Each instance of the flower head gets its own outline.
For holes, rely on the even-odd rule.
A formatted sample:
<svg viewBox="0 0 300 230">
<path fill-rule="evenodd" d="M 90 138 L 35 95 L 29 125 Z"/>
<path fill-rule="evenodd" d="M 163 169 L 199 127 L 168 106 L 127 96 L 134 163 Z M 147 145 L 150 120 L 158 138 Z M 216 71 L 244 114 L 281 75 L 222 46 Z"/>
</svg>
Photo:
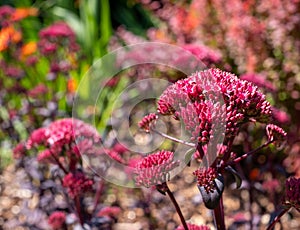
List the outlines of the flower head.
<svg viewBox="0 0 300 230">
<path fill-rule="evenodd" d="M 100 210 L 97 214 L 97 216 L 103 216 L 114 217 L 118 216 L 121 211 L 122 210 L 118 207 L 116 206 L 113 206 L 109 207 L 105 207 Z"/>
<path fill-rule="evenodd" d="M 34 147 L 43 146 L 45 149 L 38 156 L 39 161 L 44 162 L 48 162 L 55 163 L 53 156 L 54 157 L 66 156 L 70 165 L 70 169 L 75 167 L 76 162 L 80 159 L 80 153 L 85 154 L 94 153 L 97 145 L 101 142 L 101 138 L 95 129 L 91 126 L 79 120 L 70 118 L 65 118 L 53 122 L 47 127 L 38 129 L 32 132 L 27 142 L 27 148 L 30 149 Z"/>
<path fill-rule="evenodd" d="M 50 216 L 48 220 L 48 224 L 52 227 L 52 229 L 56 230 L 57 229 L 61 229 L 63 226 L 66 220 L 66 216 L 64 212 L 58 211 L 54 211 L 56 212 L 53 212 Z"/>
<path fill-rule="evenodd" d="M 287 133 L 281 128 L 276 125 L 272 124 L 268 124 L 266 127 L 267 136 L 269 141 L 273 142 L 273 141 L 279 146 L 286 141 Z"/>
<path fill-rule="evenodd" d="M 57 49 L 57 46 L 65 47 L 66 48 L 72 52 L 74 52 L 78 50 L 78 46 L 76 42 L 76 38 L 75 34 L 69 26 L 64 22 L 57 22 L 48 27 L 41 30 L 39 34 L 40 38 L 39 46 L 42 53 L 44 54 L 55 53 Z"/>
<path fill-rule="evenodd" d="M 47 38 L 54 39 L 58 37 L 74 37 L 75 35 L 71 28 L 64 22 L 56 22 L 48 27 L 41 30 L 40 33 L 40 37 L 43 38 Z"/>
<path fill-rule="evenodd" d="M 28 91 L 28 96 L 32 98 L 39 98 L 37 97 L 45 95 L 48 91 L 48 88 L 43 84 L 42 83 L 36 86 L 32 89 Z"/>
<path fill-rule="evenodd" d="M 4 27 L 8 26 L 11 22 L 11 16 L 15 10 L 15 9 L 7 5 L 5 5 L 0 7 L 0 23 L 2 27 Z"/>
<path fill-rule="evenodd" d="M 25 144 L 21 142 L 21 143 L 18 144 L 13 150 L 13 156 L 15 159 L 19 159 L 26 155 L 26 148 Z"/>
<path fill-rule="evenodd" d="M 215 190 L 215 185 L 214 181 L 217 177 L 217 172 L 215 168 L 208 167 L 210 168 L 200 168 L 193 172 L 193 173 L 197 178 L 197 182 L 198 186 L 203 186 L 207 193 L 211 192 Z"/>
<path fill-rule="evenodd" d="M 154 124 L 158 117 L 155 113 L 150 113 L 150 114 L 146 116 L 140 121 L 138 125 L 140 125 L 138 126 L 147 132 L 151 131 L 150 130 L 150 126 Z"/>
<path fill-rule="evenodd" d="M 21 57 L 23 58 L 28 56 L 31 55 L 36 52 L 37 48 L 37 43 L 32 41 L 32 42 L 27 43 L 22 46 L 21 51 Z"/>
<path fill-rule="evenodd" d="M 226 128 L 225 133 L 226 137 L 235 136 L 237 133 L 241 124 L 250 120 L 254 120 L 265 123 L 269 121 L 271 117 L 271 106 L 265 99 L 265 95 L 260 92 L 257 87 L 247 81 L 239 79 L 233 74 L 216 69 L 210 69 L 206 71 L 197 72 L 185 79 L 176 82 L 165 90 L 158 101 L 158 113 L 165 115 L 173 115 L 176 119 L 181 119 L 191 135 L 191 140 L 196 140 L 198 143 L 205 144 L 210 140 L 214 123 L 223 123 Z"/>
<path fill-rule="evenodd" d="M 28 140 L 27 141 L 26 147 L 29 149 L 30 149 L 36 146 L 41 145 L 47 145 L 47 138 L 49 137 L 49 133 L 47 129 L 45 128 L 41 128 L 34 130 L 31 134 Z"/>
<path fill-rule="evenodd" d="M 285 200 L 284 204 L 287 205 L 292 206 L 298 209 L 300 208 L 300 178 L 290 177 L 292 178 L 287 179 L 286 181 Z"/>
<path fill-rule="evenodd" d="M 25 75 L 23 70 L 17 67 L 13 66 L 7 66 L 7 67 L 4 71 L 7 76 L 17 79 L 20 79 Z"/>
<path fill-rule="evenodd" d="M 91 189 L 93 184 L 93 180 L 89 179 L 81 172 L 77 171 L 78 172 L 67 174 L 63 179 L 63 186 L 67 188 L 68 193 L 71 198 L 73 198 Z"/>
<path fill-rule="evenodd" d="M 50 149 L 47 149 L 42 151 L 38 154 L 37 159 L 40 162 L 47 163 L 51 163 L 55 164 L 56 163 L 54 158 L 55 156 Z"/>
<path fill-rule="evenodd" d="M 135 170 L 135 174 L 137 174 L 137 177 L 135 178 L 137 186 L 138 185 L 142 185 L 146 187 L 148 187 L 156 185 L 161 184 L 167 180 L 168 180 L 168 175 L 170 171 L 179 166 L 179 161 L 174 161 L 174 153 L 169 151 L 162 150 L 148 156 L 144 158 L 139 162 L 137 164 Z"/>
<path fill-rule="evenodd" d="M 22 36 L 21 32 L 15 29 L 14 26 L 10 25 L 12 26 L 3 27 L 0 31 L 0 51 L 3 51 L 7 49 L 11 43 L 15 43 L 15 44 L 19 42 L 22 38 Z"/>
</svg>

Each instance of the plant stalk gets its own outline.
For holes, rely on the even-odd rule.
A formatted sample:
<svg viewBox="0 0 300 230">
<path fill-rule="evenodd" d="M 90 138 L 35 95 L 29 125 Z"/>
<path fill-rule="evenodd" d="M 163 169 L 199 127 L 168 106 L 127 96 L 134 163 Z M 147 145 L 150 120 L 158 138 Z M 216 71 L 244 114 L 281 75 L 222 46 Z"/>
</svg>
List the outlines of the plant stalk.
<svg viewBox="0 0 300 230">
<path fill-rule="evenodd" d="M 79 220 L 82 227 L 83 227 L 84 221 L 81 210 L 80 197 L 77 195 L 75 198 L 75 203 L 76 211 L 78 215 Z"/>
<path fill-rule="evenodd" d="M 267 146 L 273 142 L 271 141 L 269 141 L 267 142 L 261 146 L 247 153 L 246 153 L 239 157 L 233 160 L 233 163 L 237 163 L 251 155 L 257 152 Z"/>
<path fill-rule="evenodd" d="M 99 183 L 97 187 L 96 194 L 94 201 L 93 212 L 91 213 L 94 213 L 95 212 L 101 196 L 104 188 L 104 183 L 102 179 L 101 178 L 101 182 L 100 180 Z"/>
<path fill-rule="evenodd" d="M 218 205 L 214 210 L 214 215 L 215 225 L 216 225 L 218 230 L 226 230 L 224 216 L 223 201 L 222 196 L 221 198 Z"/>
<path fill-rule="evenodd" d="M 283 209 L 274 219 L 270 225 L 268 226 L 267 230 L 269 230 L 273 229 L 275 225 L 285 213 L 289 211 L 290 208 L 286 208 L 288 209 Z"/>
<path fill-rule="evenodd" d="M 182 225 L 183 226 L 185 230 L 189 230 L 187 225 L 180 208 L 173 194 L 170 190 L 169 187 L 168 187 L 166 182 L 164 183 L 165 187 L 165 191 L 168 195 L 172 202 L 175 208 L 177 213 L 180 218 Z"/>
</svg>

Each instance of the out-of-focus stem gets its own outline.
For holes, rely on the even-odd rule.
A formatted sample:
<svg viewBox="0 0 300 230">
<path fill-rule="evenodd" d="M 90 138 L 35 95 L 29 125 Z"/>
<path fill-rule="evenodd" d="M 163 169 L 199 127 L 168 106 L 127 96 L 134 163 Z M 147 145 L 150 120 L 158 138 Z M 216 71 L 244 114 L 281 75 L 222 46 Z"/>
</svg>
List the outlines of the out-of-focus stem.
<svg viewBox="0 0 300 230">
<path fill-rule="evenodd" d="M 82 215 L 81 208 L 80 199 L 78 195 L 75 197 L 75 204 L 76 210 L 81 226 L 83 226 L 84 222 L 83 216 Z"/>
<path fill-rule="evenodd" d="M 170 190 L 166 182 L 164 183 L 163 184 L 164 190 L 168 195 L 172 202 L 175 208 L 177 213 L 180 218 L 182 225 L 183 226 L 185 230 L 189 230 L 187 225 L 180 208 L 173 194 Z"/>
<path fill-rule="evenodd" d="M 273 229 L 273 228 L 275 225 L 286 212 L 288 212 L 290 208 L 286 208 L 288 209 L 283 209 L 274 219 L 270 225 L 268 226 L 267 230 L 269 230 Z"/>
<path fill-rule="evenodd" d="M 93 209 L 93 213 L 94 213 L 96 209 L 100 199 L 104 186 L 104 181 L 102 180 L 100 181 L 99 182 L 96 193 L 94 201 Z"/>
<path fill-rule="evenodd" d="M 65 174 L 68 174 L 68 172 L 65 168 L 61 163 L 57 157 L 52 154 L 51 155 L 54 159 L 55 161 L 58 165 L 63 171 Z"/>
<path fill-rule="evenodd" d="M 247 153 L 246 153 L 243 155 L 233 160 L 233 163 L 237 163 L 251 155 L 257 152 L 267 146 L 273 142 L 271 141 L 269 141 L 267 142 L 261 146 L 256 149 L 253 150 Z"/>
<path fill-rule="evenodd" d="M 225 225 L 224 214 L 223 203 L 222 196 L 221 198 L 218 205 L 214 210 L 214 215 L 215 223 L 217 227 L 218 230 L 226 230 Z"/>
</svg>

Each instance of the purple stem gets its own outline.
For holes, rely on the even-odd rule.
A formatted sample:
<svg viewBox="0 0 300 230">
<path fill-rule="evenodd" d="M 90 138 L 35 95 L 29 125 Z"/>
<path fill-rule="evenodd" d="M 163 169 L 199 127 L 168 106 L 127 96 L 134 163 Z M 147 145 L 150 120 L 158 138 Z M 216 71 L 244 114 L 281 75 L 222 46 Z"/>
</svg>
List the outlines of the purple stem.
<svg viewBox="0 0 300 230">
<path fill-rule="evenodd" d="M 226 230 L 224 217 L 224 213 L 223 202 L 222 195 L 218 205 L 214 210 L 214 215 L 215 223 L 217 227 L 218 230 Z"/>
<path fill-rule="evenodd" d="M 267 230 L 271 230 L 284 214 L 290 210 L 290 208 L 286 208 L 288 209 L 283 209 L 274 219 L 270 225 L 268 226 Z"/>
<path fill-rule="evenodd" d="M 104 184 L 103 180 L 101 180 L 98 185 L 94 201 L 93 212 L 94 213 L 96 209 L 100 199 L 104 186 Z"/>
<path fill-rule="evenodd" d="M 269 141 L 267 142 L 261 146 L 256 149 L 253 150 L 247 153 L 246 153 L 243 155 L 233 160 L 233 163 L 237 163 L 251 155 L 257 152 L 267 146 L 273 142 L 271 141 Z"/>
<path fill-rule="evenodd" d="M 76 211 L 78 215 L 79 220 L 82 227 L 83 227 L 84 221 L 81 210 L 81 206 L 79 197 L 78 194 L 75 198 L 75 203 Z"/>
<path fill-rule="evenodd" d="M 51 155 L 54 159 L 58 165 L 63 171 L 65 174 L 68 174 L 68 172 L 65 168 L 61 163 L 57 157 L 55 155 L 51 154 Z"/>
<path fill-rule="evenodd" d="M 189 230 L 187 225 L 180 208 L 173 194 L 170 190 L 168 186 L 167 187 L 167 183 L 164 183 L 166 191 L 165 189 L 166 194 L 167 193 L 171 200 L 176 210 L 176 211 L 180 218 L 182 225 L 183 226 L 185 230 Z"/>
</svg>

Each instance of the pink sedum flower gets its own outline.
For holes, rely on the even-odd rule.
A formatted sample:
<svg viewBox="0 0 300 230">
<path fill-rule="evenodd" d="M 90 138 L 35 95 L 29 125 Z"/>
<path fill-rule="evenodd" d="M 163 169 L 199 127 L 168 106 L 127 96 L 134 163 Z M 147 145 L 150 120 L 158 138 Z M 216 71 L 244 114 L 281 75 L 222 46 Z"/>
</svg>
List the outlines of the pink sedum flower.
<svg viewBox="0 0 300 230">
<path fill-rule="evenodd" d="M 273 142 L 277 145 L 279 146 L 283 144 L 286 140 L 287 136 L 287 133 L 281 128 L 276 125 L 272 124 L 268 124 L 266 127 L 266 131 L 267 135 L 269 141 Z"/>
<path fill-rule="evenodd" d="M 50 216 L 48 220 L 48 224 L 50 225 L 52 229 L 57 230 L 62 228 L 65 223 L 66 219 L 66 216 L 64 212 L 58 211 L 54 211 L 56 212 L 53 212 Z"/>
<path fill-rule="evenodd" d="M 77 197 L 77 196 L 82 194 L 87 191 L 92 189 L 93 182 L 92 180 L 87 178 L 82 172 L 77 172 L 67 174 L 63 179 L 63 186 L 67 188 L 67 191 L 70 197 L 73 198 Z"/>
<path fill-rule="evenodd" d="M 135 170 L 135 174 L 137 174 L 136 178 L 135 179 L 137 185 L 140 186 L 150 187 L 156 185 L 161 184 L 168 180 L 168 175 L 170 171 L 179 166 L 180 161 L 174 161 L 174 153 L 169 151 L 161 150 L 156 153 L 149 155 L 141 160 L 141 161 L 137 163 Z"/>
<path fill-rule="evenodd" d="M 48 26 L 50 27 L 45 28 L 40 31 L 40 36 L 41 38 L 54 39 L 58 37 L 67 37 L 74 38 L 75 35 L 71 28 L 64 22 L 56 22 L 55 24 Z"/>
<path fill-rule="evenodd" d="M 155 113 L 150 113 L 150 114 L 146 116 L 140 121 L 138 125 L 139 125 L 139 127 L 147 132 L 151 131 L 150 130 L 150 126 L 152 125 L 155 125 L 155 121 L 159 118 L 158 117 Z"/>
<path fill-rule="evenodd" d="M 53 156 L 55 157 L 66 156 L 68 157 L 70 163 L 72 163 L 72 167 L 69 168 L 74 168 L 75 159 L 79 160 L 81 153 L 84 154 L 94 153 L 95 146 L 101 142 L 101 139 L 96 130 L 91 126 L 79 120 L 70 118 L 65 118 L 53 122 L 47 127 L 38 129 L 32 132 L 28 140 L 26 145 L 28 149 L 33 149 L 31 148 L 41 146 L 45 147 L 44 151 L 40 152 L 38 156 L 38 160 L 42 162 L 50 162 L 55 163 Z"/>
<path fill-rule="evenodd" d="M 13 156 L 15 159 L 19 159 L 26 155 L 26 147 L 24 143 L 22 142 L 18 144 L 13 150 Z"/>
<path fill-rule="evenodd" d="M 35 130 L 31 133 L 31 134 L 28 140 L 27 141 L 26 147 L 29 149 L 30 149 L 39 145 L 47 145 L 47 138 L 49 137 L 49 133 L 47 129 L 45 128 L 40 128 Z"/>
<path fill-rule="evenodd" d="M 217 177 L 217 172 L 215 168 L 214 168 L 208 167 L 210 168 L 200 168 L 193 172 L 193 176 L 194 174 L 197 178 L 197 182 L 198 186 L 203 186 L 207 193 L 209 193 L 215 190 L 215 183 L 214 181 Z"/>
<path fill-rule="evenodd" d="M 222 122 L 226 128 L 225 135 L 228 137 L 235 136 L 237 133 L 241 124 L 250 120 L 255 120 L 260 122 L 267 123 L 271 117 L 271 108 L 270 103 L 265 100 L 265 95 L 260 92 L 257 87 L 247 81 L 239 79 L 233 74 L 216 69 L 210 69 L 205 71 L 197 72 L 186 78 L 178 81 L 165 90 L 158 101 L 158 112 L 162 115 L 172 115 L 177 119 L 181 119 L 189 132 L 191 136 L 191 140 L 202 144 L 206 144 L 210 140 L 214 124 Z"/>
</svg>

